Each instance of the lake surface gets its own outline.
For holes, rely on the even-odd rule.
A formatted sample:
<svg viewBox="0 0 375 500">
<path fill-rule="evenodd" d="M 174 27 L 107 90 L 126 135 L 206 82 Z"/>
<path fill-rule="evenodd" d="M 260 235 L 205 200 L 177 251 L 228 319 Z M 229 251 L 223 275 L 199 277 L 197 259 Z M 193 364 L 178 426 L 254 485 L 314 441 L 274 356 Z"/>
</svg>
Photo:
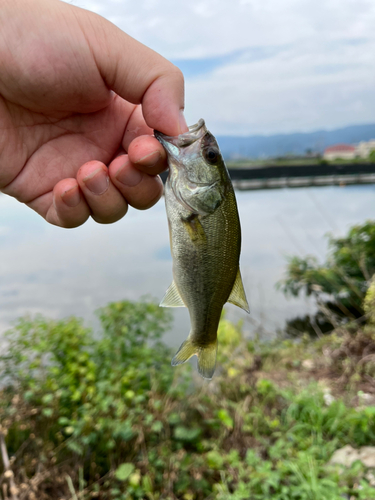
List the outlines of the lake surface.
<svg viewBox="0 0 375 500">
<path fill-rule="evenodd" d="M 97 327 L 94 311 L 109 302 L 124 299 L 136 300 L 148 294 L 160 301 L 172 279 L 172 264 L 170 255 L 167 222 L 163 200 L 150 210 L 142 212 L 131 209 L 123 220 L 113 225 L 99 225 L 90 220 L 79 228 L 67 230 L 51 226 L 31 210 L 5 195 L 0 195 L 0 336 L 16 318 L 27 313 L 41 313 L 52 318 L 60 318 L 71 315 L 83 317 L 87 323 Z M 282 278 L 287 255 L 300 255 L 313 254 L 323 260 L 327 247 L 326 233 L 330 232 L 336 236 L 344 236 L 349 226 L 375 217 L 375 185 L 344 187 L 328 187 L 237 192 L 237 197 L 242 225 L 243 242 L 241 261 L 242 275 L 251 311 L 250 316 L 232 305 L 226 306 L 230 319 L 245 318 L 244 329 L 249 333 L 260 329 L 265 337 L 271 337 L 284 324 L 285 319 L 315 311 L 314 302 L 310 299 L 286 299 L 281 292 L 275 289 L 275 283 Z M 189 332 L 189 317 L 186 309 L 174 309 L 174 328 L 164 337 L 171 346 L 178 346 Z"/>
</svg>

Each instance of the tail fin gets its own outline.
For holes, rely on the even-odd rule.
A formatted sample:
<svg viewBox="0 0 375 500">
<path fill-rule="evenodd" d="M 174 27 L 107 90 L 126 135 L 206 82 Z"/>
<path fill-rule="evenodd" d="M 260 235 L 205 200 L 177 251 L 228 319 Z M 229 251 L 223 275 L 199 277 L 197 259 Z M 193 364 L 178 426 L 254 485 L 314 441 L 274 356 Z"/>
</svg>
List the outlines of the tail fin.
<svg viewBox="0 0 375 500">
<path fill-rule="evenodd" d="M 192 356 L 197 355 L 198 359 L 198 371 L 201 376 L 206 379 L 211 380 L 214 374 L 216 366 L 216 361 L 217 347 L 218 343 L 217 340 L 213 343 L 207 346 L 201 347 L 188 338 L 186 341 L 184 341 L 175 355 L 171 363 L 173 367 L 184 363 L 189 360 Z"/>
</svg>

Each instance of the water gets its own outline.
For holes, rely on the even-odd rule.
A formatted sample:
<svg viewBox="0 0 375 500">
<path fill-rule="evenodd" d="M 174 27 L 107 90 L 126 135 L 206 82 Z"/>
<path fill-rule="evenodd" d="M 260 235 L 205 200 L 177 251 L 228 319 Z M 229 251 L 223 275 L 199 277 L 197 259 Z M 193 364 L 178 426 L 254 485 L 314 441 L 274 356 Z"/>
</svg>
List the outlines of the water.
<svg viewBox="0 0 375 500">
<path fill-rule="evenodd" d="M 123 220 L 115 224 L 106 226 L 89 221 L 79 228 L 66 230 L 49 225 L 31 210 L 5 195 L 0 195 L 0 333 L 7 329 L 16 318 L 27 313 L 40 313 L 53 318 L 75 315 L 85 318 L 86 324 L 98 326 L 93 310 L 109 302 L 124 299 L 138 299 L 147 293 L 160 301 L 172 279 L 168 231 L 163 200 L 150 210 L 143 212 L 131 210 Z M 245 318 L 245 329 L 250 332 L 261 326 L 264 336 L 273 336 L 288 318 L 315 311 L 314 302 L 310 299 L 286 299 L 274 284 L 282 277 L 285 267 L 285 256 L 312 254 L 323 260 L 328 246 L 324 236 L 328 231 L 337 236 L 344 235 L 350 225 L 375 217 L 375 185 L 344 187 L 329 187 L 237 192 L 243 235 L 241 268 L 252 316 L 231 305 L 227 306 L 229 318 Z M 175 319 L 173 329 L 164 337 L 171 346 L 178 346 L 189 331 L 188 312 L 184 309 L 174 310 Z"/>
</svg>

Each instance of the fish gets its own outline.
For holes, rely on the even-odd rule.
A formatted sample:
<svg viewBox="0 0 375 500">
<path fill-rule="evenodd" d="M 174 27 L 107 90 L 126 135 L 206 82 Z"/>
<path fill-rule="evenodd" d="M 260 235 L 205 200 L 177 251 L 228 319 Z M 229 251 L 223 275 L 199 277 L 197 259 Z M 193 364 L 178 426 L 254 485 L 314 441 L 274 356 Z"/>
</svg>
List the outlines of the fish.
<svg viewBox="0 0 375 500">
<path fill-rule="evenodd" d="M 240 271 L 239 264 L 241 244 L 241 228 L 235 195 L 231 180 L 216 139 L 207 129 L 204 120 L 200 119 L 197 124 L 190 126 L 188 132 L 175 136 L 168 136 L 155 130 L 154 135 L 166 151 L 169 169 L 169 173 L 165 186 L 165 200 L 173 265 L 173 280 L 160 304 L 161 307 L 187 307 L 190 317 L 191 329 L 187 338 L 182 344 L 172 360 L 172 366 L 180 365 L 196 354 L 198 371 L 203 378 L 211 380 L 215 372 L 218 342 L 217 333 L 222 310 L 227 301 L 250 313 Z"/>
</svg>

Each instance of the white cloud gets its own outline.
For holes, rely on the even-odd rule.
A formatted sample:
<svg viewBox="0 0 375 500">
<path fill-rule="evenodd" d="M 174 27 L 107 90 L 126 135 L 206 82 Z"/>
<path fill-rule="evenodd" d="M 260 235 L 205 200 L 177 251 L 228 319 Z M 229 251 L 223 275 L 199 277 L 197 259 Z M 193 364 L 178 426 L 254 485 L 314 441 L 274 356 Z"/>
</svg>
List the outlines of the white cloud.
<svg viewBox="0 0 375 500">
<path fill-rule="evenodd" d="M 370 58 L 375 52 L 375 41 L 366 46 L 369 50 L 358 53 L 353 45 L 320 43 L 315 45 L 309 43 L 298 46 L 292 46 L 269 59 L 231 64 L 217 69 L 210 74 L 191 80 L 187 86 L 187 116 L 190 122 L 203 115 L 215 133 L 251 134 L 314 130 L 320 128 L 334 128 L 349 124 L 373 122 L 375 117 L 375 102 L 374 95 L 375 67 Z"/>
<path fill-rule="evenodd" d="M 242 0 L 191 0 L 187 2 L 177 2 L 173 0 L 140 0 L 136 2 L 119 2 L 112 0 L 100 3 L 88 1 L 78 4 L 107 17 L 112 17 L 120 28 L 144 43 L 161 52 L 168 58 L 195 57 L 205 57 L 229 53 L 237 49 L 252 46 L 282 45 L 288 43 L 294 43 L 311 38 L 317 41 L 359 37 L 367 37 L 374 38 L 373 29 L 375 17 L 375 6 L 372 0 L 281 0 L 251 0 L 246 2 Z M 150 19 L 158 22 L 150 25 Z"/>
<path fill-rule="evenodd" d="M 203 115 L 221 133 L 267 133 L 328 128 L 375 121 L 375 98 L 372 91 L 375 81 L 374 60 L 375 38 L 375 2 L 371 0 L 248 0 L 190 0 L 186 2 L 171 0 L 140 0 L 136 2 L 108 0 L 100 3 L 79 1 L 79 6 L 92 10 L 106 17 L 128 33 L 168 58 L 174 60 L 217 57 L 245 50 L 240 58 L 198 78 L 188 78 L 186 83 L 187 97 L 187 116 L 191 122 Z M 265 58 L 254 61 L 257 50 Z"/>
</svg>

